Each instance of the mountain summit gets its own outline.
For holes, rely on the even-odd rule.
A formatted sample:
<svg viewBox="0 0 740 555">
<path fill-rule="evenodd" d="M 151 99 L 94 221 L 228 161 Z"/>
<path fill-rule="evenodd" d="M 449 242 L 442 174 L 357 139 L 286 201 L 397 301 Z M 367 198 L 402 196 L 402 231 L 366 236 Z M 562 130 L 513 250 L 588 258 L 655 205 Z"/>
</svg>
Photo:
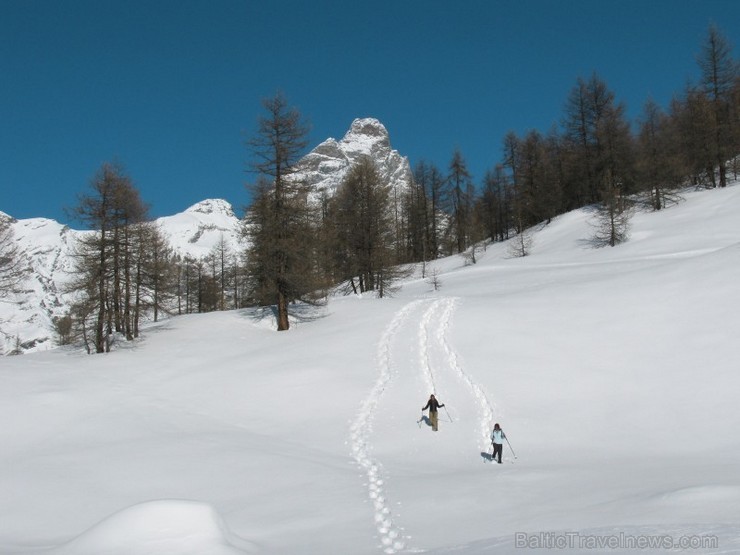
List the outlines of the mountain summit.
<svg viewBox="0 0 740 555">
<path fill-rule="evenodd" d="M 391 148 L 389 133 L 383 124 L 375 118 L 360 118 L 353 121 L 350 128 L 341 140 L 330 138 L 321 143 L 298 162 L 296 176 L 312 187 L 314 193 L 332 196 L 345 178 L 350 168 L 361 158 L 365 156 L 372 158 L 381 177 L 387 180 L 394 191 L 402 191 L 409 185 L 411 177 L 411 171 L 408 159 Z"/>
<path fill-rule="evenodd" d="M 234 252 L 238 249 L 240 234 L 240 223 L 230 203 L 222 199 L 206 199 L 195 204 L 179 214 L 158 218 L 157 223 L 169 239 L 171 245 L 177 254 L 200 258 L 206 255 L 223 239 Z"/>
<path fill-rule="evenodd" d="M 187 213 L 198 213 L 206 215 L 221 215 L 230 218 L 234 218 L 235 216 L 232 205 L 223 199 L 206 199 L 195 204 L 184 211 Z"/>
</svg>

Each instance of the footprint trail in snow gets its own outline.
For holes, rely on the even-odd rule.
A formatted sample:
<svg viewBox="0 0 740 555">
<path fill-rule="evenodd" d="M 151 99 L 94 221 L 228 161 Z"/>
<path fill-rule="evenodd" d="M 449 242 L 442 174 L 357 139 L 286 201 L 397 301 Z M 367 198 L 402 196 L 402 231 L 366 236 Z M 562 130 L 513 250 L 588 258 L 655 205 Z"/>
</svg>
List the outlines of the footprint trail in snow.
<svg viewBox="0 0 740 555">
<path fill-rule="evenodd" d="M 392 554 L 406 548 L 406 540 L 401 529 L 394 525 L 385 495 L 380 463 L 373 459 L 367 439 L 371 434 L 373 421 L 381 396 L 397 371 L 392 359 L 392 342 L 398 331 L 414 308 L 423 301 L 418 300 L 408 304 L 398 311 L 383 333 L 377 349 L 377 361 L 379 376 L 372 390 L 361 406 L 359 412 L 350 429 L 351 444 L 353 457 L 366 472 L 368 481 L 368 493 L 374 508 L 374 519 L 384 553 Z"/>
<path fill-rule="evenodd" d="M 403 370 L 417 380 L 421 380 L 429 391 L 435 392 L 440 380 L 453 380 L 464 385 L 457 393 L 471 396 L 475 401 L 475 416 L 469 413 L 468 422 L 459 422 L 462 427 L 472 424 L 479 430 L 474 434 L 480 444 L 476 447 L 470 446 L 471 454 L 478 447 L 487 449 L 490 441 L 488 437 L 494 416 L 494 407 L 483 389 L 464 368 L 448 337 L 453 315 L 458 304 L 458 299 L 445 297 L 437 299 L 423 299 L 412 301 L 398 310 L 381 335 L 376 354 L 378 377 L 371 391 L 362 404 L 350 428 L 350 442 L 353 457 L 366 474 L 369 499 L 373 506 L 375 526 L 380 540 L 380 547 L 386 553 L 392 554 L 411 550 L 408 546 L 409 536 L 396 524 L 386 496 L 382 463 L 373 457 L 372 428 L 383 394 L 392 384 L 399 371 L 397 360 L 404 361 L 403 355 L 409 351 L 412 357 L 411 364 Z M 455 399 L 460 407 L 466 402 L 462 399 Z"/>
<path fill-rule="evenodd" d="M 484 390 L 464 369 L 460 363 L 458 355 L 451 345 L 448 339 L 448 332 L 454 311 L 458 300 L 451 297 L 438 301 L 441 313 L 436 326 L 436 341 L 442 347 L 446 356 L 446 368 L 461 379 L 477 402 L 479 413 L 481 447 L 487 449 L 490 442 L 489 435 L 492 428 L 494 416 L 494 406 L 489 400 Z"/>
</svg>

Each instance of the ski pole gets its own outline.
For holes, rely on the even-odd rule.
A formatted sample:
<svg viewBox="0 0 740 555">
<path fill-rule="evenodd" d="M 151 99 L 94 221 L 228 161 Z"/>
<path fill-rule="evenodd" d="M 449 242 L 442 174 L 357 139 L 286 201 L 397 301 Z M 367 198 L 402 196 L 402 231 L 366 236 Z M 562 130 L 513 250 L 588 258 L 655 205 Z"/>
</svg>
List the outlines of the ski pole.
<svg viewBox="0 0 740 555">
<path fill-rule="evenodd" d="M 453 421 L 447 410 L 446 406 L 444 406 L 445 410 L 446 413 L 451 423 L 453 422 Z"/>
<path fill-rule="evenodd" d="M 507 437 L 505 435 L 504 438 L 505 438 L 507 443 L 515 458 L 516 459 L 517 457 Z"/>
</svg>

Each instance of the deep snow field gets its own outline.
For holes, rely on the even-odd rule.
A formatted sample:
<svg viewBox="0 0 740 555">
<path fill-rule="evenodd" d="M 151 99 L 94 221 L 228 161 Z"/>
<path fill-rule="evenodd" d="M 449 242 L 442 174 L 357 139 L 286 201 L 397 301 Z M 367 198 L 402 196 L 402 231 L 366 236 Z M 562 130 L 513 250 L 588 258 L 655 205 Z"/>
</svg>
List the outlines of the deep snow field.
<svg viewBox="0 0 740 555">
<path fill-rule="evenodd" d="M 99 555 L 164 555 L 442 553 L 526 553 L 522 543 L 537 552 L 582 553 L 645 552 L 740 553 L 740 215 L 740 185 L 721 190 L 685 193 L 685 202 L 658 213 L 636 213 L 630 242 L 614 248 L 592 248 L 586 209 L 562 216 L 535 232 L 531 257 L 509 258 L 506 244 L 492 245 L 469 267 L 459 255 L 436 262 L 442 284 L 437 292 L 417 272 L 393 298 L 337 297 L 323 309 L 302 309 L 289 332 L 276 333 L 269 315 L 247 310 L 178 317 L 147 328 L 141 340 L 107 355 L 88 356 L 72 349 L 0 359 L 0 554 Z M 505 444 L 502 466 L 483 458 L 493 422 L 501 423 L 516 454 Z M 444 404 L 436 434 L 421 418 L 421 408 L 433 390 Z M 661 549 L 638 549 L 636 542 L 659 538 Z M 690 539 L 695 549 L 664 549 Z"/>
</svg>

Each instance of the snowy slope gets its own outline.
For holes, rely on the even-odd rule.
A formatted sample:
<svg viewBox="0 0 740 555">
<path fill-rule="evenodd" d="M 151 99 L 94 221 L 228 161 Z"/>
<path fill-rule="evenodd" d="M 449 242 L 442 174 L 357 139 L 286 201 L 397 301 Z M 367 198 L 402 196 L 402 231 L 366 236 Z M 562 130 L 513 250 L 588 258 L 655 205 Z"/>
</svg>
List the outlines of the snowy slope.
<svg viewBox="0 0 740 555">
<path fill-rule="evenodd" d="M 472 267 L 457 256 L 437 262 L 443 286 L 436 293 L 418 274 L 392 299 L 341 297 L 322 309 L 303 309 L 289 332 L 274 332 L 266 314 L 248 310 L 180 317 L 147 329 L 143 341 L 108 355 L 92 357 L 65 349 L 0 359 L 0 523 L 0 553 L 67 555 L 293 553 L 518 553 L 516 541 L 616 541 L 702 541 L 696 534 L 716 538 L 719 547 L 690 550 L 696 553 L 740 553 L 740 505 L 738 371 L 740 237 L 737 232 L 740 186 L 686 195 L 685 202 L 666 211 L 635 215 L 632 241 L 617 248 L 591 249 L 586 210 L 564 215 L 536 233 L 531 257 L 508 259 L 506 245 L 492 245 Z M 503 466 L 484 459 L 492 423 L 501 423 L 517 456 L 505 445 Z M 433 390 L 444 404 L 437 434 L 422 419 L 420 410 Z M 592 553 L 642 552 L 631 547 L 588 549 Z M 571 543 L 556 553 L 578 552 Z"/>
</svg>

